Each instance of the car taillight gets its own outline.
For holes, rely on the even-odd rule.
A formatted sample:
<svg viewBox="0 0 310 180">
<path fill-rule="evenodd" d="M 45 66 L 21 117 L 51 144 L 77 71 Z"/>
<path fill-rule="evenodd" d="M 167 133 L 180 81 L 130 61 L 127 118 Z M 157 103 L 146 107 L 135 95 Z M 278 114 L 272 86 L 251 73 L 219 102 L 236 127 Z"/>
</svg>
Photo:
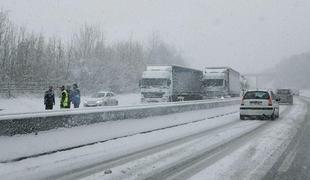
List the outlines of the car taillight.
<svg viewBox="0 0 310 180">
<path fill-rule="evenodd" d="M 272 106 L 272 99 L 273 98 L 269 97 L 268 106 Z"/>
<path fill-rule="evenodd" d="M 244 106 L 244 97 L 242 97 L 241 104 L 241 106 Z"/>
</svg>

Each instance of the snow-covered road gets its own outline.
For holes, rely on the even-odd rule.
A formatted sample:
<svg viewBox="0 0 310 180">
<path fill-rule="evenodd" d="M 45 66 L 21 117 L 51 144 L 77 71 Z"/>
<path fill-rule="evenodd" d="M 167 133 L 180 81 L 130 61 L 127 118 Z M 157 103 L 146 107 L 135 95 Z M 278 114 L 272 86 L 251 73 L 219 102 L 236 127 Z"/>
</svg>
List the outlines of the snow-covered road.
<svg viewBox="0 0 310 180">
<path fill-rule="evenodd" d="M 307 112 L 306 104 L 303 100 L 295 99 L 295 104 L 291 106 L 281 106 L 281 118 L 276 121 L 261 121 L 257 120 L 239 121 L 238 106 L 195 111 L 142 119 L 110 122 L 102 123 L 89 126 L 55 130 L 35 135 L 26 135 L 10 137 L 0 137 L 1 148 L 0 153 L 0 179 L 42 179 L 46 178 L 59 179 L 160 179 L 261 179 L 269 170 L 291 141 L 300 127 Z M 19 157 L 27 157 L 22 160 L 18 160 Z M 57 148 L 64 151 L 56 152 Z M 38 155 L 30 158 L 26 156 Z M 69 147 L 79 147 L 72 149 Z M 39 155 L 45 152 L 45 155 Z M 12 160 L 12 162 L 4 162 Z"/>
</svg>

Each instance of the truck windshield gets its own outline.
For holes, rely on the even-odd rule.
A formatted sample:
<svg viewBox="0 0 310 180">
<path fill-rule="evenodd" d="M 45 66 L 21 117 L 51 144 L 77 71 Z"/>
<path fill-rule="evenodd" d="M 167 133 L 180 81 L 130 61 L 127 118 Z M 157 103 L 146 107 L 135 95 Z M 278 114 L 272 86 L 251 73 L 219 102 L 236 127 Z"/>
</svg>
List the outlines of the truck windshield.
<svg viewBox="0 0 310 180">
<path fill-rule="evenodd" d="M 209 79 L 204 81 L 204 86 L 207 87 L 212 87 L 223 86 L 223 84 L 224 80 L 222 79 Z"/>
<path fill-rule="evenodd" d="M 142 79 L 142 83 L 141 86 L 144 87 L 163 87 L 161 86 L 167 87 L 168 85 L 168 79 L 161 79 L 149 78 L 147 79 Z"/>
</svg>

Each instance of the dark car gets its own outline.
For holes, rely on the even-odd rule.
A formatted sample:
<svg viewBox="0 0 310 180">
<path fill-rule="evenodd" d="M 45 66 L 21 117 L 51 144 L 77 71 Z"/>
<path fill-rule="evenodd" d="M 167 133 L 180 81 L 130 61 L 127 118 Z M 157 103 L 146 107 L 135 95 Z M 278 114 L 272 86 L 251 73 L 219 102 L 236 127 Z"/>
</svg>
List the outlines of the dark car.
<svg viewBox="0 0 310 180">
<path fill-rule="evenodd" d="M 288 104 L 292 105 L 293 103 L 293 94 L 292 90 L 288 89 L 277 89 L 276 94 L 279 99 L 280 97 L 280 102 L 278 103 L 284 104 Z"/>
</svg>

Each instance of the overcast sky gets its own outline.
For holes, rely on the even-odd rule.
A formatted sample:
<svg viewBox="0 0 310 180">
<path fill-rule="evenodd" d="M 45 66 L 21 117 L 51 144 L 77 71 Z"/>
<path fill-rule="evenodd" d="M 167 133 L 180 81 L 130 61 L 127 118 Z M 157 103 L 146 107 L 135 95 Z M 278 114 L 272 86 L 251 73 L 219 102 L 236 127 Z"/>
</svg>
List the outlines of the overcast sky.
<svg viewBox="0 0 310 180">
<path fill-rule="evenodd" d="M 0 5 L 3 10 L 8 10 L 11 18 L 17 25 L 24 25 L 29 29 L 51 36 L 53 35 L 68 39 L 72 33 L 77 31 L 84 23 L 100 25 L 106 34 L 106 38 L 110 41 L 132 38 L 145 42 L 153 32 L 159 33 L 162 39 L 176 46 L 182 53 L 192 67 L 201 68 L 205 66 L 230 66 L 244 73 L 261 71 L 274 65 L 282 59 L 289 56 L 310 50 L 310 0 L 0 0 Z"/>
</svg>

